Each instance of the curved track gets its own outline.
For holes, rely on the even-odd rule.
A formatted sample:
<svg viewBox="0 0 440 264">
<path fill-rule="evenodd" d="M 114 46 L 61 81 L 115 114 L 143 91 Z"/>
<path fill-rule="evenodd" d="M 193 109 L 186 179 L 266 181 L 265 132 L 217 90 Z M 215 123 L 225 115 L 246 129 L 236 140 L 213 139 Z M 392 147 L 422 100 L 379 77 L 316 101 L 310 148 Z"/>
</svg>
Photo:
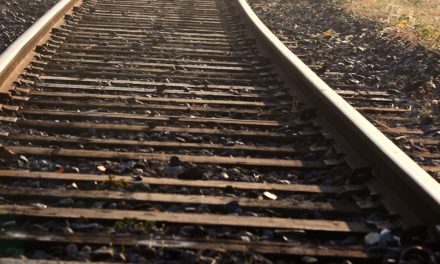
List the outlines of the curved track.
<svg viewBox="0 0 440 264">
<path fill-rule="evenodd" d="M 1 146 L 0 194 L 3 198 L 0 208 L 1 221 L 2 261 L 13 263 L 21 261 L 6 258 L 23 256 L 36 259 L 85 261 L 140 262 L 151 261 L 265 263 L 270 260 L 289 263 L 293 260 L 330 262 L 379 263 L 386 253 L 381 244 L 365 245 L 364 237 L 388 229 L 395 231 L 407 226 L 422 223 L 431 229 L 438 221 L 438 186 L 430 186 L 432 179 L 400 152 L 376 130 L 366 131 L 370 124 L 331 91 L 270 35 L 265 35 L 265 28 L 256 21 L 244 1 L 211 0 L 135 1 L 88 0 L 80 3 L 65 0 L 50 12 L 59 17 L 76 4 L 72 12 L 47 35 L 45 29 L 53 26 L 40 21 L 39 38 L 30 32 L 28 39 L 21 39 L 22 53 L 11 49 L 0 60 L 0 78 L 4 87 L 21 72 L 10 93 L 1 95 Z M 402 180 L 400 192 L 386 183 Z M 409 198 L 395 199 L 407 190 L 415 194 Z M 25 47 L 37 44 L 35 53 L 24 53 Z M 32 61 L 23 72 L 17 70 L 32 56 Z M 398 259 L 398 253 L 388 257 Z"/>
</svg>

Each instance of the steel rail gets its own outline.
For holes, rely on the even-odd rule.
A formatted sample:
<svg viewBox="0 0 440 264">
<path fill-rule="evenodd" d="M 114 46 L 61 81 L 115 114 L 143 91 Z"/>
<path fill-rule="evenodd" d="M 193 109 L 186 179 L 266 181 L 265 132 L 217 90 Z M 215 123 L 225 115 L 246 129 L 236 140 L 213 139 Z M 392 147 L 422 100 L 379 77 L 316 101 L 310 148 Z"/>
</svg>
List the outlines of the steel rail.
<svg viewBox="0 0 440 264">
<path fill-rule="evenodd" d="M 11 88 L 13 83 L 22 71 L 33 58 L 35 54 L 33 51 L 36 46 L 46 41 L 50 34 L 50 30 L 58 25 L 63 21 L 63 17 L 68 14 L 73 8 L 75 6 L 80 4 L 83 0 L 61 0 L 47 12 L 38 20 L 15 41 L 0 55 L 0 93 L 9 93 L 9 89 Z"/>
<path fill-rule="evenodd" d="M 327 122 L 342 138 L 337 138 L 346 142 L 345 146 L 349 146 L 352 139 L 356 139 L 356 148 L 351 147 L 350 152 L 355 152 L 372 166 L 375 172 L 377 182 L 371 186 L 384 192 L 385 201 L 390 203 L 392 208 L 398 208 L 407 213 L 409 223 L 428 223 L 432 226 L 440 222 L 440 185 L 419 166 L 341 97 L 323 81 L 280 41 L 259 19 L 245 0 L 237 0 L 236 4 L 248 29 L 257 36 L 264 51 L 277 61 L 281 73 L 289 82 L 310 103 L 326 111 L 321 111 Z M 7 93 L 13 82 L 33 58 L 35 54 L 33 50 L 36 46 L 46 41 L 49 36 L 50 30 L 62 22 L 62 18 L 72 10 L 74 6 L 80 4 L 82 0 L 62 0 L 35 23 L 0 56 L 0 92 Z M 392 194 L 403 194 L 395 198 Z M 420 206 L 419 201 L 423 201 L 424 205 Z M 406 208 L 399 208 L 404 204 Z M 385 191 L 384 186 L 390 191 Z"/>
<path fill-rule="evenodd" d="M 257 43 L 266 54 L 274 60 L 274 64 L 283 78 L 302 95 L 302 99 L 315 106 L 335 133 L 343 137 L 337 140 L 344 140 L 344 153 L 349 146 L 348 153 L 355 153 L 361 158 L 366 160 L 373 170 L 374 178 L 371 187 L 380 191 L 388 207 L 399 212 L 405 212 L 404 225 L 424 224 L 433 227 L 440 223 L 440 185 L 435 180 L 365 118 L 322 80 L 278 39 L 264 24 L 257 16 L 245 0 L 236 0 L 235 4 L 247 28 L 257 39 Z"/>
<path fill-rule="evenodd" d="M 138 247 L 139 241 L 120 236 L 104 235 L 93 241 L 87 231 L 93 229 L 72 225 L 71 232 L 51 236 L 51 229 L 34 232 L 27 229 L 29 217 L 43 223 L 57 219 L 84 219 L 98 223 L 99 229 L 129 219 L 171 227 L 150 243 L 153 247 L 230 252 L 254 252 L 258 254 L 312 256 L 319 258 L 369 259 L 369 263 L 383 257 L 364 250 L 361 238 L 352 246 L 339 246 L 337 241 L 345 237 L 360 238 L 367 233 L 380 231 L 383 225 L 367 225 L 367 217 L 373 213 L 386 214 L 382 204 L 405 216 L 403 224 L 426 224 L 433 226 L 439 223 L 439 185 L 408 157 L 319 78 L 278 40 L 262 23 L 244 0 L 182 0 L 151 3 L 147 0 L 87 1 L 78 9 L 72 8 L 82 0 L 62 0 L 30 29 L 0 57 L 0 92 L 8 92 L 17 76 L 29 65 L 11 96 L 2 96 L 0 122 L 8 129 L 0 134 L 4 140 L 0 150 L 4 162 L 17 162 L 17 168 L 0 171 L 1 182 L 6 186 L 12 181 L 26 182 L 23 187 L 12 189 L 5 187 L 0 194 L 17 203 L 0 206 L 0 215 L 19 219 L 9 233 L 0 235 L 0 241 L 15 241 L 19 246 L 41 244 L 51 250 L 50 244 L 86 244 L 122 247 Z M 318 177 L 315 185 L 273 181 L 284 180 L 289 166 L 302 171 L 297 174 L 307 177 L 315 172 L 327 173 L 332 181 L 334 169 L 350 170 L 360 165 L 373 167 L 375 177 L 367 183 L 372 191 L 380 191 L 383 195 L 378 207 L 367 209 L 361 201 L 366 190 L 364 183 L 341 183 L 338 175 L 334 186 L 321 185 L 328 179 Z M 296 118 L 298 113 L 288 113 L 288 106 L 257 106 L 248 104 L 271 102 L 287 95 L 286 84 L 302 96 L 301 101 L 321 112 L 318 116 L 304 122 L 289 123 L 289 132 L 279 128 L 288 117 Z M 225 237 L 220 233 L 208 238 L 180 231 L 184 225 L 193 225 L 217 231 L 219 227 L 228 226 L 245 230 L 253 229 L 262 234 L 264 229 L 282 230 L 271 236 L 256 236 L 256 240 L 234 242 L 236 237 Z M 194 118 L 198 123 L 188 125 L 180 118 L 197 108 L 180 105 L 195 96 L 192 90 L 216 95 L 205 100 L 208 110 Z M 320 154 L 315 156 L 289 153 L 276 156 L 260 152 L 284 146 L 270 139 L 289 139 L 292 147 L 298 146 L 292 135 L 298 135 L 299 146 L 310 146 L 306 149 Z M 345 163 L 328 162 L 326 151 L 333 148 L 343 140 L 342 149 L 350 166 Z M 255 182 L 239 175 L 251 168 L 265 176 L 266 166 L 274 173 L 273 179 Z M 219 137 L 242 140 L 231 151 L 222 145 L 216 150 L 211 150 Z M 131 109 L 148 107 L 159 113 L 173 111 L 173 116 L 149 116 L 146 111 L 129 116 Z M 138 22 L 151 13 L 160 13 L 147 33 Z M 177 78 L 167 83 L 161 78 L 169 74 L 195 79 L 190 89 Z M 265 67 L 264 74 L 270 73 L 273 79 L 270 83 L 256 77 L 248 70 Z M 199 14 L 214 14 L 212 20 L 222 26 L 194 22 Z M 154 95 L 166 104 L 143 104 L 140 95 Z M 240 207 L 269 209 L 261 214 L 238 214 Z M 313 234 L 311 243 L 295 242 L 298 231 Z M 165 145 L 147 152 L 138 148 L 145 141 Z M 184 67 L 200 58 L 202 71 L 194 73 Z M 162 73 L 150 79 L 135 71 L 151 73 L 147 62 Z M 333 133 L 337 143 L 330 142 L 320 143 L 329 134 L 319 129 L 317 124 Z M 177 40 L 188 31 L 188 40 L 173 44 L 164 40 L 168 35 Z M 218 107 L 226 103 L 218 90 L 224 95 L 232 96 L 230 109 Z M 194 138 L 185 143 L 170 138 L 185 134 Z M 44 167 L 43 158 L 52 172 L 36 171 L 32 164 Z M 228 77 L 229 66 L 239 68 L 237 78 Z M 153 137 L 153 133 L 167 130 L 171 137 Z M 97 110 L 115 120 L 101 122 Z M 167 97 L 164 90 L 171 87 L 178 97 Z M 256 81 L 249 90 L 240 78 Z M 117 56 L 122 67 L 108 68 Z M 100 74 L 84 71 L 95 66 L 97 61 Z M 103 35 L 94 35 L 95 25 L 102 26 Z M 72 15 L 61 28 L 63 16 L 72 11 Z M 201 84 L 209 77 L 218 79 L 212 84 Z M 130 12 L 142 5 L 149 11 Z M 240 19 L 246 24 L 251 35 L 247 36 Z M 36 129 L 42 132 L 41 137 L 28 132 Z M 43 188 L 32 183 L 36 180 L 45 182 Z M 197 150 L 183 153 L 189 144 Z M 116 261 L 118 256 L 105 257 L 106 261 Z M 279 78 L 272 72 L 273 66 L 278 67 Z M 44 42 L 47 49 L 33 49 Z M 315 241 L 315 235 L 323 234 L 322 241 Z M 115 20 L 103 26 L 109 15 Z M 215 125 L 211 119 L 221 120 L 223 125 Z M 239 40 L 249 38 L 251 43 L 242 44 Z M 55 103 L 47 99 L 56 96 L 60 98 Z M 110 39 L 125 37 L 124 43 Z M 205 177 L 205 169 L 216 174 Z M 310 217 L 302 213 L 309 212 L 319 212 Z M 59 67 L 67 56 L 66 68 Z M 262 49 L 257 52 L 254 37 Z M 138 46 L 147 42 L 156 43 L 151 46 Z M 163 72 L 172 66 L 177 71 Z M 293 240 L 285 231 L 295 233 Z M 200 134 L 208 136 L 200 140 L 196 136 Z M 217 168 L 226 172 L 217 176 Z M 339 201 L 339 193 L 348 194 Z M 73 259 L 66 250 L 64 257 Z M 231 3 L 237 4 L 235 10 L 231 10 Z M 166 10 L 165 5 L 178 7 Z M 179 200 L 176 209 L 170 206 Z M 133 54 L 149 55 L 135 58 Z M 94 256 L 87 256 L 92 260 L 100 260 Z M 234 86 L 225 91 L 226 84 Z M 79 109 L 80 117 L 72 109 Z M 183 188 L 190 191 L 181 195 Z M 314 202 L 315 196 L 323 202 Z M 191 162 L 194 167 L 185 169 Z M 103 112 L 104 107 L 113 112 Z M 226 48 L 235 51 L 225 53 Z M 268 129 L 267 122 L 273 123 Z"/>
</svg>

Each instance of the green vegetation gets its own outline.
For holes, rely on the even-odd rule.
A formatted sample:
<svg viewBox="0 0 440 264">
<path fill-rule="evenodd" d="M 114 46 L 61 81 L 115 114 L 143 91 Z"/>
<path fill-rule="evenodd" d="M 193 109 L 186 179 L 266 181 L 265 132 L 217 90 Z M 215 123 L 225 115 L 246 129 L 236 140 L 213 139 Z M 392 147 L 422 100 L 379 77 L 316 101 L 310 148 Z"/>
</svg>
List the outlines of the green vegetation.
<svg viewBox="0 0 440 264">
<path fill-rule="evenodd" d="M 126 231 L 136 231 L 145 232 L 150 230 L 154 227 L 155 223 L 154 222 L 140 221 L 135 218 L 123 218 L 125 219 L 116 222 L 113 227 L 116 231 L 121 231 L 119 232 Z"/>
<path fill-rule="evenodd" d="M 116 177 L 112 175 L 108 175 L 108 179 L 102 183 L 105 185 L 116 187 L 118 187 L 122 188 L 127 186 L 129 184 L 123 179 L 116 179 Z"/>
<path fill-rule="evenodd" d="M 419 122 L 422 125 L 428 125 L 432 123 L 433 122 L 432 111 L 431 109 L 426 108 L 422 108 L 420 111 L 418 116 Z"/>
</svg>

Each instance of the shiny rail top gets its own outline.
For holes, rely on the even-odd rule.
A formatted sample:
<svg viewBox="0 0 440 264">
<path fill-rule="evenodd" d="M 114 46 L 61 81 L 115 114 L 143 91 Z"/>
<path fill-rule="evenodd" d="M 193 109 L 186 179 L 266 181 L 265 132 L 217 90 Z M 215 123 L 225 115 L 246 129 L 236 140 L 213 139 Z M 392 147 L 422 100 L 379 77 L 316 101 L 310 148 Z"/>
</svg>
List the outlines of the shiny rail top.
<svg viewBox="0 0 440 264">
<path fill-rule="evenodd" d="M 439 203 L 434 188 L 412 174 L 421 171 L 354 110 L 323 83 L 277 40 L 258 20 L 244 1 L 214 0 L 171 0 L 163 1 L 141 0 L 86 0 L 70 10 L 42 43 L 34 45 L 30 63 L 23 59 L 22 63 L 27 65 L 10 88 L 10 93 L 1 96 L 0 196 L 4 198 L 0 208 L 2 232 L 0 238 L 7 246 L 0 256 L 7 258 L 21 256 L 31 259 L 120 262 L 174 261 L 179 262 L 231 262 L 302 261 L 380 263 L 388 246 L 398 242 L 395 237 L 408 224 L 427 220 L 426 211 L 409 203 L 393 203 L 394 196 L 401 193 L 388 183 L 400 180 L 400 188 L 411 191 L 413 200 L 435 209 Z M 372 238 L 382 237 L 387 235 L 384 246 Z M 435 225 L 436 211 L 432 210 L 430 226 Z M 349 160 L 361 160 L 364 167 L 360 168 Z M 55 9 L 61 9 L 72 1 L 63 1 Z M 300 99 L 291 100 L 295 87 Z M 405 166 L 396 157 L 407 161 Z"/>
</svg>

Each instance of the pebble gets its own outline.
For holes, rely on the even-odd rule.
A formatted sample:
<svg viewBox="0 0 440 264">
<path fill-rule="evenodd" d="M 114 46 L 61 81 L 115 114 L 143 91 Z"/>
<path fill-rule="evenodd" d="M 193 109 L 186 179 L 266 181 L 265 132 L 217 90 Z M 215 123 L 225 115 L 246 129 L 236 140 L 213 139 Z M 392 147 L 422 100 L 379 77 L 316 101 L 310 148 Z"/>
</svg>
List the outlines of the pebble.
<svg viewBox="0 0 440 264">
<path fill-rule="evenodd" d="M 107 170 L 105 166 L 101 165 L 98 165 L 96 168 L 101 172 L 106 172 L 106 170 Z"/>
<path fill-rule="evenodd" d="M 112 202 L 107 205 L 107 209 L 117 209 L 117 204 L 113 202 Z"/>
<path fill-rule="evenodd" d="M 42 225 L 37 224 L 33 224 L 31 225 L 27 228 L 30 228 L 28 229 L 34 232 L 48 232 L 48 228 L 47 228 Z"/>
<path fill-rule="evenodd" d="M 372 246 L 378 244 L 380 241 L 380 234 L 376 232 L 372 232 L 365 235 L 364 240 L 366 246 Z"/>
<path fill-rule="evenodd" d="M 96 136 L 96 128 L 90 127 L 92 128 L 87 129 L 87 134 L 90 136 Z"/>
<path fill-rule="evenodd" d="M 66 253 L 68 257 L 74 259 L 78 253 L 78 248 L 76 244 L 70 243 L 72 244 L 68 244 L 65 249 Z"/>
<path fill-rule="evenodd" d="M 236 201 L 232 201 L 228 203 L 224 206 L 227 208 L 228 212 L 232 213 L 236 211 L 236 210 L 240 208 L 239 203 Z"/>
<path fill-rule="evenodd" d="M 146 259 L 142 256 L 138 255 L 140 254 L 133 253 L 129 255 L 128 256 L 128 262 L 131 263 L 147 263 Z"/>
<path fill-rule="evenodd" d="M 149 185 L 147 184 L 145 184 L 141 182 L 136 182 L 132 184 L 132 187 L 131 185 L 133 191 L 142 191 L 147 192 L 151 191 L 151 189 Z"/>
<path fill-rule="evenodd" d="M 81 208 L 85 208 L 86 206 L 85 202 L 83 201 L 76 201 L 74 207 Z"/>
<path fill-rule="evenodd" d="M 91 252 L 92 259 L 97 261 L 104 260 L 111 258 L 114 256 L 114 252 L 113 248 L 108 248 L 110 247 L 103 246 Z"/>
<path fill-rule="evenodd" d="M 63 229 L 63 233 L 66 234 L 74 234 L 74 232 L 70 227 L 66 227 L 64 228 Z"/>
<path fill-rule="evenodd" d="M 209 206 L 205 204 L 201 204 L 203 205 L 199 205 L 196 209 L 196 212 L 199 213 L 209 213 L 211 212 Z"/>
<path fill-rule="evenodd" d="M 182 263 L 197 263 L 197 255 L 193 252 L 189 251 L 185 251 L 181 253 L 182 257 L 181 258 Z"/>
<path fill-rule="evenodd" d="M 274 234 L 279 237 L 286 241 L 298 241 L 303 242 L 307 241 L 307 236 L 305 232 L 304 231 L 296 230 L 274 230 Z"/>
<path fill-rule="evenodd" d="M 419 121 L 421 125 L 429 125 L 434 123 L 434 119 L 432 115 L 423 115 L 419 116 Z"/>
<path fill-rule="evenodd" d="M 104 203 L 102 202 L 94 202 L 92 207 L 98 209 L 102 209 L 104 205 Z"/>
<path fill-rule="evenodd" d="M 181 212 L 183 211 L 181 207 L 177 205 L 171 205 L 167 210 L 167 211 L 172 212 Z"/>
<path fill-rule="evenodd" d="M 32 256 L 32 259 L 41 260 L 45 260 L 50 259 L 53 257 L 44 251 L 40 250 L 35 250 Z"/>
<path fill-rule="evenodd" d="M 225 172 L 223 172 L 219 175 L 224 179 L 229 179 L 229 175 Z"/>
<path fill-rule="evenodd" d="M 71 224 L 71 227 L 74 229 L 79 230 L 96 229 L 100 228 L 101 226 L 97 223 L 91 223 L 89 224 Z"/>
<path fill-rule="evenodd" d="M 177 156 L 172 156 L 170 159 L 169 164 L 170 162 L 170 166 L 175 167 L 179 166 L 181 165 L 181 161 L 180 160 Z"/>
<path fill-rule="evenodd" d="M 170 177 L 176 177 L 185 170 L 184 169 L 182 166 L 166 166 L 163 170 L 163 174 Z"/>
<path fill-rule="evenodd" d="M 133 171 L 134 174 L 139 175 L 143 175 L 144 173 L 143 169 L 139 168 L 134 168 Z"/>
<path fill-rule="evenodd" d="M 249 242 L 247 243 L 251 242 L 251 238 L 248 236 L 244 235 L 240 237 L 241 240 L 245 242 Z"/>
<path fill-rule="evenodd" d="M 273 200 L 277 200 L 278 197 L 274 194 L 270 192 L 266 191 L 262 194 L 267 198 Z"/>
<path fill-rule="evenodd" d="M 82 252 L 78 252 L 78 254 L 76 256 L 76 260 L 79 261 L 84 262 L 88 262 L 90 258 L 90 254 L 88 255 Z"/>
<path fill-rule="evenodd" d="M 16 221 L 6 221 L 8 222 L 4 222 L 0 225 L 3 227 L 9 227 L 14 226 L 16 225 Z"/>
<path fill-rule="evenodd" d="M 19 158 L 22 162 L 29 163 L 29 160 L 25 157 L 27 156 L 21 155 L 20 154 Z"/>
<path fill-rule="evenodd" d="M 127 258 L 126 257 L 124 253 L 120 252 L 115 256 L 115 259 L 125 262 Z"/>
<path fill-rule="evenodd" d="M 399 239 L 395 239 L 398 237 L 395 237 L 389 229 L 382 229 L 380 233 L 380 246 L 384 248 L 392 246 L 398 246 L 400 242 Z"/>
<path fill-rule="evenodd" d="M 274 235 L 274 232 L 272 230 L 268 229 L 263 229 L 262 234 L 263 237 L 265 237 L 265 239 L 273 239 Z"/>
<path fill-rule="evenodd" d="M 305 256 L 301 258 L 301 263 L 318 263 L 318 259 L 314 257 L 309 256 Z"/>
<path fill-rule="evenodd" d="M 92 252 L 92 248 L 90 246 L 86 245 L 85 245 L 81 248 L 80 252 L 86 254 L 90 255 Z"/>
<path fill-rule="evenodd" d="M 135 181 L 142 181 L 143 177 L 140 175 L 132 175 L 131 178 Z"/>
<path fill-rule="evenodd" d="M 134 164 L 133 167 L 135 169 L 140 169 L 144 171 L 148 169 L 146 165 L 142 163 L 138 162 Z"/>
<path fill-rule="evenodd" d="M 194 237 L 206 236 L 207 235 L 207 231 L 202 227 L 197 225 L 185 225 L 180 228 L 180 234 L 185 236 Z"/>
<path fill-rule="evenodd" d="M 47 207 L 47 205 L 40 203 L 32 203 L 31 206 L 35 208 L 42 209 L 46 209 Z"/>
<path fill-rule="evenodd" d="M 65 198 L 59 201 L 58 200 L 58 205 L 65 206 L 69 206 L 74 204 L 74 200 L 73 199 L 69 197 L 70 198 Z"/>
<path fill-rule="evenodd" d="M 70 167 L 69 172 L 74 173 L 79 173 L 80 171 L 78 167 Z"/>
<path fill-rule="evenodd" d="M 205 170 L 199 167 L 193 167 L 185 169 L 182 173 L 180 173 L 177 177 L 180 179 L 194 180 L 198 180 L 203 179 L 205 174 Z"/>
<path fill-rule="evenodd" d="M 355 236 L 350 236 L 346 238 L 340 242 L 339 241 L 339 245 L 343 246 L 356 245 L 358 242 L 358 238 Z"/>
</svg>

